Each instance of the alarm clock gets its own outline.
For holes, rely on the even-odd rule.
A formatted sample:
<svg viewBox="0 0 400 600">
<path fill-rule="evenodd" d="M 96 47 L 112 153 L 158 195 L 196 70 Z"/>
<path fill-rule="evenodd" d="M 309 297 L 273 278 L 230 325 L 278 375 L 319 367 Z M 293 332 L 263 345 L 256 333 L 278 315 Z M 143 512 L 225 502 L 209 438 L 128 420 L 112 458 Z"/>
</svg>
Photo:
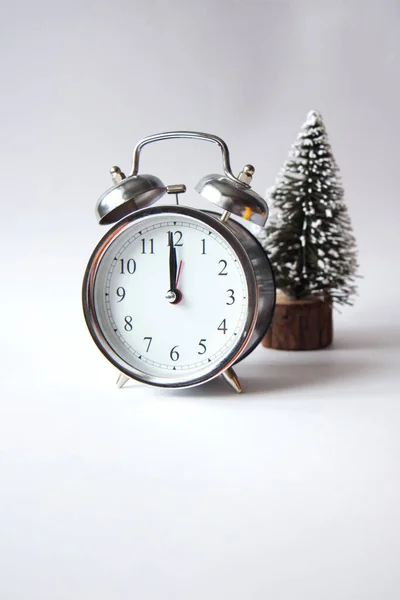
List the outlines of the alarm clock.
<svg viewBox="0 0 400 600">
<path fill-rule="evenodd" d="M 243 391 L 233 367 L 252 352 L 265 334 L 271 320 L 275 303 L 275 286 L 273 272 L 268 257 L 254 235 L 235 217 L 263 228 L 269 215 L 266 202 L 249 187 L 255 170 L 247 164 L 236 178 L 232 173 L 228 148 L 224 141 L 215 135 L 190 131 L 174 131 L 152 135 L 141 140 L 134 149 L 132 170 L 126 177 L 119 167 L 112 167 L 111 174 L 114 185 L 101 196 L 95 209 L 101 225 L 112 225 L 92 253 L 83 279 L 83 311 L 90 334 L 101 352 L 119 371 L 117 384 L 120 388 L 130 379 L 153 386 L 168 388 L 184 388 L 202 384 L 220 375 L 238 392 Z M 166 185 L 156 176 L 139 174 L 140 152 L 146 144 L 177 138 L 195 139 L 216 143 L 222 152 L 223 173 L 204 176 L 196 186 L 196 191 L 222 211 L 202 210 L 185 205 L 179 200 L 186 191 L 184 184 Z M 155 205 L 164 194 L 173 194 L 175 204 Z"/>
</svg>

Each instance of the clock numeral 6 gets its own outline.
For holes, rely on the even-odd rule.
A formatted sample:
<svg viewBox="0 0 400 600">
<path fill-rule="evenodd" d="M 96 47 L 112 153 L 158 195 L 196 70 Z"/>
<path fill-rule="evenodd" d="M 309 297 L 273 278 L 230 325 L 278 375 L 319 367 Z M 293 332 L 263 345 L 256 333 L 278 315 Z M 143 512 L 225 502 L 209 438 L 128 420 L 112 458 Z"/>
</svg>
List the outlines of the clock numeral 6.
<svg viewBox="0 0 400 600">
<path fill-rule="evenodd" d="M 180 346 L 178 345 L 177 345 L 173 347 L 170 352 L 170 357 L 172 361 L 176 362 L 180 357 L 179 353 L 175 350 Z"/>
<path fill-rule="evenodd" d="M 223 320 L 218 327 L 217 330 L 222 331 L 225 335 L 227 330 L 226 323 L 226 319 L 223 319 Z"/>
<path fill-rule="evenodd" d="M 126 316 L 125 317 L 125 323 L 124 327 L 125 331 L 132 331 L 133 327 L 132 322 L 132 316 L 128 316 L 130 315 Z"/>
<path fill-rule="evenodd" d="M 130 274 L 134 274 L 136 270 L 136 261 L 132 258 L 126 261 L 126 263 L 124 259 L 119 259 L 120 265 L 120 273 L 123 274 L 127 273 Z"/>
<path fill-rule="evenodd" d="M 202 351 L 198 351 L 198 354 L 201 355 L 205 354 L 205 353 L 207 349 L 205 343 L 208 340 L 204 339 L 201 339 L 198 345 L 202 348 Z"/>
</svg>

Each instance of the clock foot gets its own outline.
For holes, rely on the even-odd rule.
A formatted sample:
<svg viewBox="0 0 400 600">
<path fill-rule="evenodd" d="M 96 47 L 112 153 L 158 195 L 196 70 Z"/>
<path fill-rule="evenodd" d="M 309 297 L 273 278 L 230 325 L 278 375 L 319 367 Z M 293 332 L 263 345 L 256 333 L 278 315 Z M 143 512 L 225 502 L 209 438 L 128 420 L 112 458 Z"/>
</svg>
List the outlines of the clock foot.
<svg viewBox="0 0 400 600">
<path fill-rule="evenodd" d="M 222 373 L 223 380 L 224 379 L 237 393 L 241 393 L 243 391 L 241 385 L 235 372 L 232 367 L 231 367 Z"/>
<path fill-rule="evenodd" d="M 119 387 L 117 388 L 122 388 L 129 379 L 129 377 L 122 373 L 119 373 L 119 375 L 116 384 Z"/>
</svg>

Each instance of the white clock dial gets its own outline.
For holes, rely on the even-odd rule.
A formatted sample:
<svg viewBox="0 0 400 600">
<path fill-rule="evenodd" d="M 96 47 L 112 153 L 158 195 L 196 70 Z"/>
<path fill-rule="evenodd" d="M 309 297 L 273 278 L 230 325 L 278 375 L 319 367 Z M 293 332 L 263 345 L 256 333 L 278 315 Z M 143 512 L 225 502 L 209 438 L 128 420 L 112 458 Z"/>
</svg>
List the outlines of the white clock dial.
<svg viewBox="0 0 400 600">
<path fill-rule="evenodd" d="M 142 380 L 161 383 L 165 381 L 187 382 L 217 371 L 220 365 L 235 359 L 235 352 L 249 335 L 254 307 L 250 308 L 249 287 L 241 255 L 213 223 L 214 219 L 204 220 L 173 212 L 169 213 L 167 206 L 163 211 L 134 219 L 112 238 L 99 260 L 93 281 L 94 312 L 99 333 L 114 355 L 114 361 L 121 364 L 125 371 Z"/>
</svg>

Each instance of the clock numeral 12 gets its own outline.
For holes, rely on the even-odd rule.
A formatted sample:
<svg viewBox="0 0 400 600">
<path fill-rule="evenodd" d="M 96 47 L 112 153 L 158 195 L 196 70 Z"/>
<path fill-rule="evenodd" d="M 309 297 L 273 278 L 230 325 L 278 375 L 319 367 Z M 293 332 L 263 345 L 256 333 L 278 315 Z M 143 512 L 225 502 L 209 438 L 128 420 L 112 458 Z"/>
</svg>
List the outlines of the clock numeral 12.
<svg viewBox="0 0 400 600">
<path fill-rule="evenodd" d="M 172 231 L 168 231 L 167 233 L 168 237 L 168 246 L 172 246 L 177 247 L 183 246 L 183 244 L 182 239 L 183 235 L 181 231 L 177 231 L 173 232 Z"/>
</svg>

